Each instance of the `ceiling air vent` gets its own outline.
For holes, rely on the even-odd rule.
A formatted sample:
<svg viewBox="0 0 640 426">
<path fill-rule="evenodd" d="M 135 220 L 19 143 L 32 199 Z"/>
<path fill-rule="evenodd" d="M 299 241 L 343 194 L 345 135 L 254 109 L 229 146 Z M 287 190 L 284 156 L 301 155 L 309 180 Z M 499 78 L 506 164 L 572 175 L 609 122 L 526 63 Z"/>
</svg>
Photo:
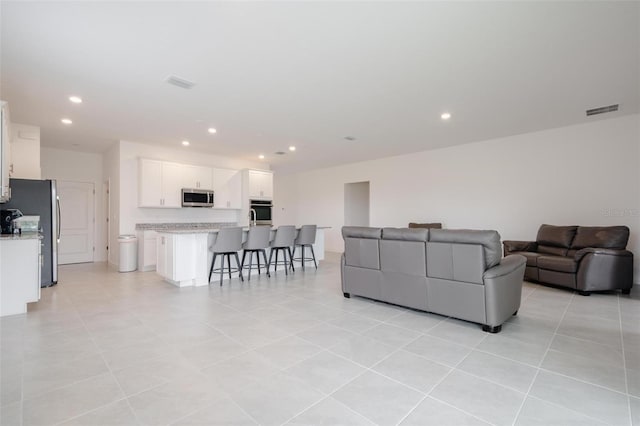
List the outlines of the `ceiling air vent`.
<svg viewBox="0 0 640 426">
<path fill-rule="evenodd" d="M 168 83 L 184 89 L 191 89 L 195 84 L 194 82 L 184 79 L 174 75 L 170 75 L 164 80 Z"/>
<path fill-rule="evenodd" d="M 612 105 L 586 110 L 586 115 L 588 116 L 606 113 L 618 111 L 619 105 L 620 104 L 616 104 Z"/>
<path fill-rule="evenodd" d="M 273 154 L 277 155 L 286 155 L 286 152 L 280 151 L 278 151 Z"/>
</svg>

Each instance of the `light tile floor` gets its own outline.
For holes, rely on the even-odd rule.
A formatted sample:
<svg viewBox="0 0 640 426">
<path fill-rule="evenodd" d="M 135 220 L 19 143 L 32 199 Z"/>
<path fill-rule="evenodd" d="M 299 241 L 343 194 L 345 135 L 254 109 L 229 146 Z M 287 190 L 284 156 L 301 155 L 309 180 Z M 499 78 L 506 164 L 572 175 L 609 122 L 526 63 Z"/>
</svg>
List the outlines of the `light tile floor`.
<svg viewBox="0 0 640 426">
<path fill-rule="evenodd" d="M 1 319 L 0 421 L 2 425 L 300 425 L 588 425 L 593 424 L 640 425 L 640 293 L 635 288 L 631 296 L 607 294 L 584 297 L 566 291 L 525 283 L 520 313 L 505 324 L 500 334 L 485 334 L 477 325 L 362 299 L 342 297 L 337 256 L 328 256 L 317 272 L 312 269 L 246 281 L 200 288 L 177 288 L 161 281 L 154 272 L 121 274 L 102 263 L 60 267 L 60 285 L 42 291 L 42 301 L 30 306 L 28 314 Z"/>
</svg>

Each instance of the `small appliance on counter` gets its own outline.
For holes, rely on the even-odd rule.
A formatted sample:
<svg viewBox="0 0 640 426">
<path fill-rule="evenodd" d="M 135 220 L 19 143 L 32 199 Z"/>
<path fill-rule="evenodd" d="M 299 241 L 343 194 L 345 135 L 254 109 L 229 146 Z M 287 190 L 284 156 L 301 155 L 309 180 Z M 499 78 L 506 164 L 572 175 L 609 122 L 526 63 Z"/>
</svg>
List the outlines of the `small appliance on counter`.
<svg viewBox="0 0 640 426">
<path fill-rule="evenodd" d="M 13 220 L 14 225 L 14 229 L 18 229 L 20 233 L 36 233 L 40 231 L 40 216 L 32 215 L 25 215 Z"/>
<path fill-rule="evenodd" d="M 7 209 L 5 210 L 0 210 L 1 230 L 1 234 L 13 234 L 16 229 L 15 224 L 15 220 L 23 216 L 22 212 L 18 209 Z"/>
</svg>

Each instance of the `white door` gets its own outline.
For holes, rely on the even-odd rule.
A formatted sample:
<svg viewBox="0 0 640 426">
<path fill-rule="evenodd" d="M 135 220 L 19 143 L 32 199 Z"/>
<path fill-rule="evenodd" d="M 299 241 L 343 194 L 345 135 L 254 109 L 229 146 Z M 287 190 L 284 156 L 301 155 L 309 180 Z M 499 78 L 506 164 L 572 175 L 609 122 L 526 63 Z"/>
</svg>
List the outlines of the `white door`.
<svg viewBox="0 0 640 426">
<path fill-rule="evenodd" d="M 94 207 L 94 183 L 63 181 L 58 181 L 57 186 L 60 208 L 60 242 L 58 248 L 59 264 L 94 262 L 94 226 L 95 222 Z"/>
</svg>

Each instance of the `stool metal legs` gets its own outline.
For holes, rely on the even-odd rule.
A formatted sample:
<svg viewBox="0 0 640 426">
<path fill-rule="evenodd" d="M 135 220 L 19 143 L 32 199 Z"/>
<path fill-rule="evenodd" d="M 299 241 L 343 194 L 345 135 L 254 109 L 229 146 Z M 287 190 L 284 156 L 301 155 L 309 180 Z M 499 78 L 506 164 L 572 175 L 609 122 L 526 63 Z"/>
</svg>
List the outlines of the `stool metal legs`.
<svg viewBox="0 0 640 426">
<path fill-rule="evenodd" d="M 239 273 L 239 277 L 242 282 L 244 281 L 242 270 L 242 265 L 240 262 L 237 252 L 230 252 L 218 253 L 214 252 L 211 266 L 209 276 L 209 282 L 211 282 L 211 278 L 214 272 L 220 272 L 220 285 L 222 286 L 225 269 L 227 269 L 228 273 L 229 279 L 231 279 L 231 273 L 236 271 Z M 218 255 L 221 255 L 221 267 L 214 269 L 215 261 Z M 234 255 L 236 260 L 237 268 L 231 268 L 231 255 Z M 227 259 L 227 268 L 225 268 L 225 256 Z"/>
<path fill-rule="evenodd" d="M 243 254 L 241 263 L 243 268 L 245 268 L 245 258 L 248 251 L 249 253 L 249 273 L 248 280 L 250 280 L 253 263 L 253 254 L 256 253 L 257 259 L 257 265 L 259 276 L 261 272 L 260 254 L 262 254 L 264 261 L 264 265 L 268 265 L 265 249 L 253 249 L 251 250 L 243 250 Z M 268 268 L 266 272 L 268 277 L 270 277 L 270 274 Z"/>
<path fill-rule="evenodd" d="M 305 270 L 305 262 L 313 260 L 314 265 L 316 270 L 317 268 L 317 264 L 314 251 L 313 246 L 312 244 L 301 244 L 300 246 L 302 251 L 302 255 L 299 259 L 294 257 L 293 260 L 298 261 L 300 261 L 302 265 L 302 269 Z M 310 258 L 305 257 L 305 247 L 309 247 L 311 250 L 312 257 Z M 298 246 L 294 246 L 294 254 L 295 256 L 295 250 L 296 250 Z"/>
<path fill-rule="evenodd" d="M 275 252 L 274 272 L 276 269 L 278 264 L 284 264 L 285 268 L 285 274 L 288 275 L 289 267 L 295 271 L 293 264 L 293 258 L 292 253 L 290 247 L 272 247 L 271 250 L 267 266 L 267 270 L 271 269 L 270 268 L 274 252 Z M 280 262 L 278 260 L 278 254 L 282 249 L 284 261 Z M 289 256 L 289 262 L 287 259 L 287 253 Z"/>
</svg>

